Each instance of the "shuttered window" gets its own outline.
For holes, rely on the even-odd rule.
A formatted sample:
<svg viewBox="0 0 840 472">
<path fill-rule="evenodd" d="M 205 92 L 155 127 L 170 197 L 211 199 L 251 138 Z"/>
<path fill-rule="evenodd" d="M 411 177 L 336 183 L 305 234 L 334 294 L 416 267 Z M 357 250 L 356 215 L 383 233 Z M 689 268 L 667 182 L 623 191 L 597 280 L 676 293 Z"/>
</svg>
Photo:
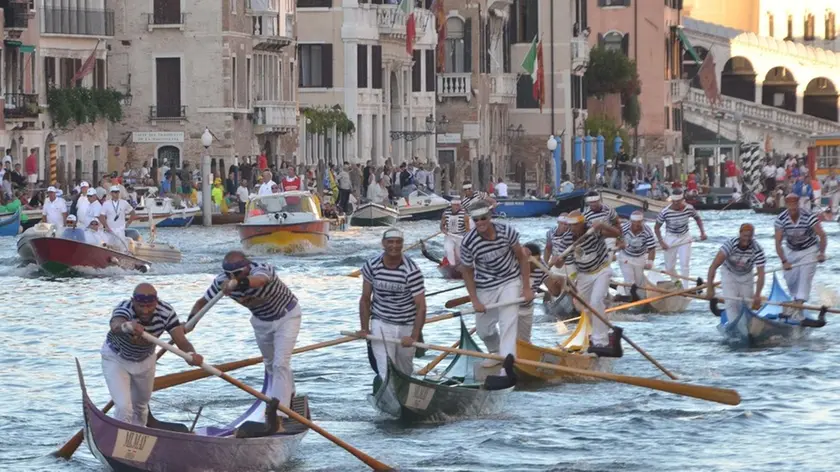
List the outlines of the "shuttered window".
<svg viewBox="0 0 840 472">
<path fill-rule="evenodd" d="M 106 61 L 102 59 L 97 59 L 95 64 L 94 73 L 94 88 L 99 89 L 103 89 L 107 88 L 106 77 Z"/>
<path fill-rule="evenodd" d="M 373 89 L 383 89 L 383 77 L 384 71 L 382 65 L 382 46 L 378 45 L 374 45 L 371 49 L 371 64 L 372 76 L 371 80 Z"/>
<path fill-rule="evenodd" d="M 435 50 L 425 50 L 425 91 L 430 92 L 434 92 L 436 87 L 435 60 Z"/>
<path fill-rule="evenodd" d="M 156 117 L 177 117 L 181 116 L 181 75 L 180 58 L 156 58 L 156 91 L 157 95 L 156 100 Z"/>
<path fill-rule="evenodd" d="M 368 88 L 368 45 L 357 45 L 357 88 Z"/>
<path fill-rule="evenodd" d="M 412 74 L 412 92 L 418 92 L 422 91 L 422 86 L 421 63 L 422 58 L 421 55 L 421 51 L 415 50 L 412 55 L 413 59 Z"/>
<path fill-rule="evenodd" d="M 517 82 L 517 86 L 516 107 L 520 109 L 530 109 L 539 108 L 539 103 L 533 98 L 533 83 L 531 77 L 528 75 L 520 75 Z"/>
<path fill-rule="evenodd" d="M 304 44 L 298 46 L 299 64 L 299 87 L 304 88 L 329 88 L 333 87 L 333 70 L 332 61 L 333 57 L 332 44 Z"/>
<path fill-rule="evenodd" d="M 53 57 L 44 57 L 44 72 L 45 80 L 47 87 L 55 87 L 59 85 L 56 81 L 56 59 Z"/>
</svg>

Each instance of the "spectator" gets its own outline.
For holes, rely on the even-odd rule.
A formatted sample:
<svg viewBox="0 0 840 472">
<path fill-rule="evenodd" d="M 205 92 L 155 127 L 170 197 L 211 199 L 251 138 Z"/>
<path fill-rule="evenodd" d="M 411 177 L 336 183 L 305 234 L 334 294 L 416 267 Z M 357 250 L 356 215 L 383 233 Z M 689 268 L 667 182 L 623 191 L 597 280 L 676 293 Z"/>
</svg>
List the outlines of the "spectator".
<svg viewBox="0 0 840 472">
<path fill-rule="evenodd" d="M 267 158 L 265 152 L 263 152 L 259 155 L 258 160 L 258 168 L 260 171 L 264 171 L 268 170 L 268 163 Z"/>
<path fill-rule="evenodd" d="M 248 186 L 248 181 L 245 179 L 241 179 L 238 188 L 236 189 L 236 193 L 238 200 L 239 214 L 245 214 L 246 205 L 249 199 L 250 193 Z"/>
<path fill-rule="evenodd" d="M 338 174 L 336 178 L 336 183 L 338 187 L 339 196 L 338 205 L 344 213 L 348 213 L 348 204 L 350 195 L 352 191 L 352 183 L 350 175 L 350 163 L 345 162 L 342 169 Z"/>
<path fill-rule="evenodd" d="M 25 169 L 30 188 L 34 188 L 38 178 L 37 161 L 37 157 L 33 148 L 29 155 L 26 159 L 25 164 Z M 7 150 L 7 155 L 9 152 Z"/>
</svg>

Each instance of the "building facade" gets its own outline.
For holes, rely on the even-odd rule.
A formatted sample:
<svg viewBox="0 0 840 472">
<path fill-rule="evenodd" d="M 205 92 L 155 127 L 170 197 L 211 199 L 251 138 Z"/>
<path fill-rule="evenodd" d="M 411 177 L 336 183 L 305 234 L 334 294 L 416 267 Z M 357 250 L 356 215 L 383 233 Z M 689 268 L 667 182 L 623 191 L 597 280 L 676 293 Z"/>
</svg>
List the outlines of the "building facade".
<svg viewBox="0 0 840 472">
<path fill-rule="evenodd" d="M 124 150 L 127 159 L 137 165 L 142 162 L 181 168 L 188 161 L 194 169 L 204 151 L 200 138 L 206 127 L 215 137 L 209 152 L 222 170 L 238 161 L 265 153 L 271 164 L 292 159 L 296 151 L 298 115 L 295 75 L 295 0 L 232 0 L 189 2 L 182 0 L 149 0 L 145 1 L 120 1 L 115 7 L 116 23 L 114 40 L 111 44 L 109 86 L 131 95 L 131 104 L 125 107 L 124 119 L 110 127 L 110 144 Z"/>
</svg>

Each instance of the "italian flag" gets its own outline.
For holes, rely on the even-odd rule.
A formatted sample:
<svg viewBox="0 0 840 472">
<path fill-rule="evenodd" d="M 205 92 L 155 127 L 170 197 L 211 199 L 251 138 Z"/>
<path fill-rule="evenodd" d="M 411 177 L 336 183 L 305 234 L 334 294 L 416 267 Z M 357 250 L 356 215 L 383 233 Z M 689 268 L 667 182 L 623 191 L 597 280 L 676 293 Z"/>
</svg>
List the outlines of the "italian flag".
<svg viewBox="0 0 840 472">
<path fill-rule="evenodd" d="M 414 46 L 414 42 L 416 34 L 416 25 L 414 13 L 414 0 L 401 0 L 398 9 L 406 15 L 406 50 L 409 56 L 413 55 Z"/>
<path fill-rule="evenodd" d="M 536 36 L 531 44 L 530 48 L 523 61 L 522 68 L 531 76 L 533 85 L 533 97 L 539 104 L 541 112 L 545 101 L 545 87 L 544 70 L 543 47 L 542 41 Z"/>
</svg>

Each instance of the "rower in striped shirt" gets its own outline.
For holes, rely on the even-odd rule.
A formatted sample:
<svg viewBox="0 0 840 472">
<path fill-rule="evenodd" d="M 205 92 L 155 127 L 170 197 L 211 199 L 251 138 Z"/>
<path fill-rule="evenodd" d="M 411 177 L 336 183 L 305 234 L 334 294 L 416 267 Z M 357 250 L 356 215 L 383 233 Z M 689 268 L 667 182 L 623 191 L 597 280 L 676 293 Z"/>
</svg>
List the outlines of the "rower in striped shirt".
<svg viewBox="0 0 840 472">
<path fill-rule="evenodd" d="M 460 199 L 454 199 L 450 201 L 451 207 L 445 209 L 442 215 L 440 226 L 441 231 L 445 234 L 444 243 L 445 256 L 449 265 L 458 265 L 460 260 L 460 244 L 464 235 L 470 228 L 469 219 L 462 205 Z"/>
<path fill-rule="evenodd" d="M 726 241 L 721 247 L 711 265 L 708 272 L 708 298 L 715 299 L 715 273 L 719 267 L 723 266 L 721 270 L 722 292 L 725 299 L 724 303 L 727 315 L 727 322 L 732 323 L 740 312 L 743 298 L 752 299 L 752 309 L 757 310 L 760 306 L 762 301 L 761 294 L 765 281 L 765 270 L 766 258 L 763 249 L 754 238 L 754 228 L 752 224 L 745 223 L 740 226 L 739 235 Z M 752 272 L 755 266 L 758 278 L 756 283 Z"/>
<path fill-rule="evenodd" d="M 204 362 L 202 356 L 195 353 L 192 345 L 186 338 L 184 328 L 180 323 L 172 306 L 158 298 L 156 289 L 148 283 L 143 283 L 136 286 L 131 299 L 119 303 L 112 313 L 110 321 L 110 329 L 101 350 L 103 372 L 110 394 L 115 406 L 115 419 L 127 423 L 146 427 L 148 415 L 148 406 L 153 389 L 157 358 L 154 354 L 154 345 L 148 342 L 141 337 L 144 332 L 158 338 L 166 330 L 180 350 L 193 354 L 188 364 L 197 366 Z"/>
<path fill-rule="evenodd" d="M 516 354 L 516 346 L 518 315 L 518 308 L 516 304 L 487 309 L 485 305 L 511 301 L 521 296 L 527 302 L 533 300 L 534 296 L 530 282 L 530 263 L 519 242 L 519 233 L 513 227 L 492 221 L 490 204 L 482 201 L 474 203 L 468 212 L 476 225 L 464 238 L 461 246 L 462 268 L 463 278 L 476 314 L 476 330 L 490 352 L 504 357 Z M 482 365 L 489 368 L 499 362 L 486 360 Z M 501 369 L 501 375 L 506 375 L 505 371 Z"/>
<path fill-rule="evenodd" d="M 371 334 L 375 337 L 369 343 L 372 354 L 372 366 L 384 385 L 387 381 L 389 356 L 397 370 L 410 376 L 413 371 L 414 343 L 420 340 L 426 314 L 424 279 L 420 270 L 413 260 L 403 253 L 404 234 L 399 230 L 392 228 L 385 231 L 382 237 L 383 253 L 367 261 L 362 268 L 363 290 L 359 305 L 361 328 L 358 334 L 364 336 Z M 383 341 L 383 338 L 401 340 L 400 346 Z"/>
<path fill-rule="evenodd" d="M 548 290 L 547 296 L 559 296 L 563 290 L 564 279 L 559 277 L 551 277 L 543 270 L 542 266 L 530 260 L 530 276 L 531 288 L 535 293 L 541 291 L 541 287 L 544 282 Z M 519 304 L 517 338 L 530 343 L 533 322 L 534 306 L 533 300 Z M 523 251 L 528 258 L 540 258 L 540 251 L 538 244 L 531 242 L 524 245 Z"/>
<path fill-rule="evenodd" d="M 491 211 L 496 207 L 497 203 L 495 199 L 490 196 L 485 192 L 473 190 L 473 185 L 467 180 L 462 186 L 463 194 L 461 200 L 461 204 L 468 214 L 468 220 L 469 218 L 469 212 L 471 211 L 471 207 L 474 203 L 485 202 L 490 206 Z M 474 225 L 472 221 L 469 221 L 469 226 L 473 227 Z"/>
<path fill-rule="evenodd" d="M 221 291 L 240 305 L 248 309 L 252 315 L 250 320 L 258 347 L 263 357 L 266 372 L 270 373 L 272 380 L 267 395 L 278 400 L 282 404 L 289 408 L 295 390 L 294 379 L 290 364 L 291 356 L 300 330 L 301 318 L 301 310 L 296 297 L 291 291 L 279 278 L 274 267 L 268 264 L 252 262 L 240 251 L 230 251 L 225 255 L 222 266 L 223 273 L 216 277 L 202 298 L 198 299 L 194 305 L 190 317 L 192 317 Z"/>
<path fill-rule="evenodd" d="M 603 222 L 612 226 L 621 234 L 621 222 L 616 211 L 612 208 L 603 204 L 601 195 L 596 191 L 589 191 L 585 198 L 585 203 L 589 206 L 583 211 L 583 216 L 586 223 Z M 606 238 L 605 243 L 610 251 L 615 249 L 617 242 L 616 238 Z"/>
<path fill-rule="evenodd" d="M 799 196 L 795 194 L 788 194 L 785 199 L 786 210 L 781 213 L 775 220 L 775 246 L 777 254 L 783 263 L 785 279 L 791 296 L 800 303 L 809 300 L 812 282 L 816 272 L 816 262 L 822 263 L 826 260 L 825 253 L 827 246 L 827 238 L 817 215 L 801 208 L 798 204 Z M 788 251 L 783 251 L 782 246 L 783 239 Z M 801 263 L 807 263 L 797 267 L 793 266 Z"/>
<path fill-rule="evenodd" d="M 549 231 L 546 236 L 546 246 L 544 259 L 553 272 L 573 280 L 576 276 L 576 269 L 573 255 L 567 255 L 561 270 L 561 266 L 556 264 L 557 258 L 561 252 L 556 249 L 564 234 L 570 229 L 567 220 L 568 213 L 563 212 L 557 219 L 557 226 Z"/>
<path fill-rule="evenodd" d="M 680 265 L 680 275 L 686 278 L 690 276 L 691 238 L 689 231 L 689 219 L 694 219 L 700 231 L 700 240 L 706 240 L 703 222 L 693 206 L 685 203 L 683 192 L 676 188 L 669 197 L 671 204 L 662 210 L 657 217 L 654 229 L 657 238 L 664 251 L 665 270 L 674 274 L 678 258 Z M 666 236 L 662 238 L 661 228 L 664 223 L 666 230 Z"/>
<path fill-rule="evenodd" d="M 605 302 L 612 274 L 609 253 L 604 239 L 608 237 L 618 237 L 621 233 L 611 224 L 601 221 L 587 223 L 579 211 L 573 211 L 567 218 L 571 226 L 570 230 L 563 235 L 558 248 L 561 252 L 574 246 L 573 254 L 577 268 L 576 289 L 580 297 L 587 301 L 591 307 L 603 316 L 607 316 L 605 312 Z M 608 326 L 597 317 L 593 316 L 591 321 L 593 329 L 589 351 L 603 357 L 621 357 L 622 353 L 620 341 L 621 335 L 619 327 L 610 335 Z M 561 265 L 565 262 L 561 260 L 557 262 Z M 590 234 L 589 229 L 595 229 Z"/>
<path fill-rule="evenodd" d="M 642 211 L 635 211 L 631 214 L 630 221 L 622 224 L 622 236 L 617 244 L 620 251 L 618 259 L 620 269 L 624 279 L 624 283 L 641 287 L 646 285 L 645 269 L 651 269 L 655 258 L 656 246 L 653 231 L 644 222 L 644 215 Z M 631 297 L 624 299 L 616 297 L 616 301 L 634 301 L 631 292 Z"/>
</svg>

